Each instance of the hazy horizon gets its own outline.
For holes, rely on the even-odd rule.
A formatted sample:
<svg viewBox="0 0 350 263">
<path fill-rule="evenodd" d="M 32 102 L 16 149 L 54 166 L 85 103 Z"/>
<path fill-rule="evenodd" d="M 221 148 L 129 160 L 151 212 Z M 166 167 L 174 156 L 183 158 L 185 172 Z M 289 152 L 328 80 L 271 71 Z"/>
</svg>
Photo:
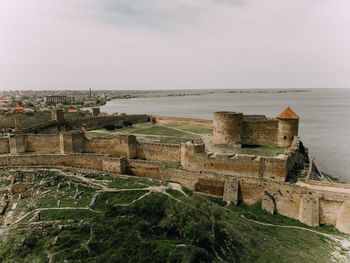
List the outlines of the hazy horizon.
<svg viewBox="0 0 350 263">
<path fill-rule="evenodd" d="M 306 1 L 268 0 L 175 0 L 171 1 L 151 0 L 146 1 L 106 0 L 30 0 L 3 0 L 0 9 L 0 90 L 107 90 L 252 89 L 285 89 L 350 88 L 350 36 L 347 31 L 350 26 L 350 2 L 346 0 L 310 0 Z"/>
<path fill-rule="evenodd" d="M 184 91 L 235 91 L 233 90 L 242 91 L 255 91 L 253 90 L 261 91 L 259 90 L 266 91 L 286 91 L 295 92 L 302 91 L 325 90 L 349 90 L 346 88 L 245 88 L 247 89 L 241 88 L 237 88 L 217 89 L 211 88 L 213 89 L 207 88 L 209 89 L 197 88 L 190 89 L 182 88 L 176 89 L 92 89 L 90 90 L 99 92 L 108 91 L 119 91 L 124 92 L 122 91 L 129 92 L 137 91 L 144 92 L 161 92 Z M 63 88 L 58 90 L 50 89 L 0 89 L 0 91 L 8 92 L 21 91 L 48 91 L 52 92 L 56 91 L 59 92 L 66 91 L 89 92 L 90 89 L 65 89 Z M 202 95 L 207 95 L 206 93 Z"/>
</svg>

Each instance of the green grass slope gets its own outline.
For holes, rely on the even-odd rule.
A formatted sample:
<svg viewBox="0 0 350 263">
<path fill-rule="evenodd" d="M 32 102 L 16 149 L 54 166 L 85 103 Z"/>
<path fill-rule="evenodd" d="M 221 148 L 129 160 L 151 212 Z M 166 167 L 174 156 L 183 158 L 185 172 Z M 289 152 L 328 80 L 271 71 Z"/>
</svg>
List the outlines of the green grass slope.
<svg viewBox="0 0 350 263">
<path fill-rule="evenodd" d="M 56 209 L 52 208 L 53 201 L 41 202 L 37 195 L 19 201 L 27 203 L 23 209 L 32 213 L 42 204 L 41 208 L 48 208 L 41 211 L 38 219 L 30 222 L 23 220 L 17 224 L 12 224 L 7 230 L 4 225 L 1 229 L 2 234 L 0 242 L 0 262 L 205 262 L 330 262 L 338 259 L 333 257 L 334 251 L 338 251 L 339 258 L 346 257 L 348 251 L 343 250 L 336 242 L 323 235 L 299 229 L 282 228 L 258 224 L 245 218 L 278 225 L 293 225 L 308 228 L 297 221 L 281 216 L 273 216 L 260 209 L 259 204 L 249 207 L 243 204 L 229 207 L 221 200 L 194 193 L 171 183 L 162 183 L 141 178 L 124 177 L 118 178 L 86 174 L 85 178 L 104 178 L 99 182 L 109 188 L 90 188 L 76 178 L 77 185 L 82 191 L 80 201 Z M 50 182 L 63 181 L 63 176 L 51 172 L 39 180 L 50 176 Z M 73 187 L 65 186 L 59 192 L 61 199 L 68 198 Z M 333 228 L 310 228 L 325 233 L 338 234 Z M 89 199 L 94 193 L 98 193 L 96 201 L 90 208 L 85 198 Z M 74 206 L 87 209 L 71 209 Z M 36 201 L 31 203 L 30 198 Z"/>
</svg>

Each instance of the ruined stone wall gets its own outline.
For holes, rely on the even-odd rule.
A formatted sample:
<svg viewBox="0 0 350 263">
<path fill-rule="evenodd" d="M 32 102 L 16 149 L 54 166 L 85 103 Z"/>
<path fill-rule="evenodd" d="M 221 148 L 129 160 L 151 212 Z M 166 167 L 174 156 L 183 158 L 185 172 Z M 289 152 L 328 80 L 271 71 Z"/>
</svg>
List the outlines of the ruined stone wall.
<svg viewBox="0 0 350 263">
<path fill-rule="evenodd" d="M 277 145 L 278 119 L 271 119 L 264 116 L 265 118 L 254 119 L 252 118 L 245 119 L 243 122 L 243 126 L 242 141 L 244 144 L 253 145 Z"/>
<path fill-rule="evenodd" d="M 152 115 L 151 117 L 151 121 L 153 120 L 154 122 L 158 124 L 162 124 L 167 125 L 167 124 L 186 125 L 191 126 L 206 127 L 211 128 L 212 126 L 213 121 L 209 120 L 200 119 L 188 118 L 182 118 L 172 117 L 160 116 Z"/>
<path fill-rule="evenodd" d="M 299 148 L 300 150 L 300 139 L 298 136 L 294 136 L 293 141 L 290 147 L 284 151 L 283 155 L 287 156 L 287 173 L 289 173 L 293 168 L 295 164 L 299 161 L 300 153 Z"/>
<path fill-rule="evenodd" d="M 62 132 L 60 135 L 56 134 L 35 134 L 17 135 L 12 138 L 12 148 L 14 154 L 21 143 L 20 137 L 24 139 L 22 141 L 23 146 L 20 152 L 54 153 L 60 153 L 64 154 L 73 153 L 92 153 L 112 155 L 116 157 L 120 157 L 124 156 L 128 158 L 134 158 L 150 160 L 174 162 L 181 162 L 180 145 L 147 143 L 138 143 L 135 136 L 131 135 L 118 135 L 112 138 L 99 138 L 87 139 L 82 132 Z M 10 149 L 9 138 L 0 138 L 0 153 L 9 153 Z"/>
<path fill-rule="evenodd" d="M 220 198 L 223 197 L 225 180 L 228 176 L 211 172 L 206 172 L 200 173 L 177 169 L 165 169 L 165 173 L 161 178 L 161 180 L 166 181 L 174 181 L 179 183 L 185 187 L 191 190 L 201 192 L 213 196 Z"/>
<path fill-rule="evenodd" d="M 27 148 L 27 135 L 23 134 L 18 134 L 20 135 L 13 135 L 9 136 L 9 141 L 10 153 L 13 154 L 23 153 L 26 152 Z"/>
<path fill-rule="evenodd" d="M 243 178 L 239 177 L 238 180 L 239 185 L 238 194 L 238 201 L 242 201 L 248 205 L 251 205 L 262 201 L 263 193 L 266 183 L 256 178 L 257 179 L 251 178 Z"/>
<path fill-rule="evenodd" d="M 60 149 L 60 146 L 59 135 L 39 134 L 27 134 L 27 150 L 28 152 L 49 153 L 59 153 Z"/>
<path fill-rule="evenodd" d="M 103 170 L 103 171 L 111 173 L 120 174 L 124 174 L 126 171 L 127 166 L 127 162 L 126 158 L 122 157 L 123 158 L 110 157 L 106 157 L 102 160 Z"/>
<path fill-rule="evenodd" d="M 0 154 L 5 153 L 9 153 L 10 150 L 9 145 L 9 141 L 7 137 L 2 137 L 4 138 L 0 138 Z"/>
<path fill-rule="evenodd" d="M 320 213 L 319 219 L 319 223 L 322 224 L 327 225 L 331 225 L 335 226 L 338 218 L 339 212 L 343 203 L 343 202 L 340 201 L 328 200 L 321 199 L 319 203 L 319 215 Z"/>
<path fill-rule="evenodd" d="M 184 168 L 188 170 L 197 172 L 206 171 L 218 172 L 233 175 L 250 177 L 263 178 L 278 181 L 286 181 L 287 171 L 288 173 L 287 166 L 288 155 L 283 154 L 277 157 L 264 157 L 252 155 L 240 154 L 214 154 L 205 152 L 204 145 L 201 144 L 197 145 L 190 142 L 182 143 L 181 150 L 181 163 Z"/>
<path fill-rule="evenodd" d="M 126 174 L 131 175 L 156 179 L 162 180 L 162 177 L 163 179 L 165 173 L 165 169 L 164 165 L 158 162 L 141 160 L 132 159 L 128 159 L 128 164 L 126 170 Z"/>
<path fill-rule="evenodd" d="M 213 143 L 217 145 L 228 145 L 240 143 L 251 145 L 274 145 L 282 147 L 288 147 L 292 144 L 294 136 L 298 136 L 298 119 L 267 118 L 265 115 L 243 115 L 242 113 L 230 112 L 214 112 L 213 129 Z"/>
<path fill-rule="evenodd" d="M 47 133 L 45 134 L 57 133 L 58 131 L 77 130 L 89 130 L 98 129 L 102 128 L 106 126 L 115 126 L 113 127 L 121 126 L 125 122 L 132 123 L 136 123 L 145 122 L 149 121 L 149 115 L 125 115 L 121 116 L 107 115 L 103 115 L 86 117 L 82 117 L 71 119 L 63 119 L 63 115 L 60 115 L 59 119 L 57 119 L 57 116 L 54 116 L 52 120 L 33 125 L 34 126 L 28 125 L 26 127 L 21 128 L 20 133 Z"/>
<path fill-rule="evenodd" d="M 239 175 L 243 176 L 260 177 L 260 166 L 262 165 L 261 158 L 253 155 L 233 154 L 235 155 L 220 154 L 216 154 L 210 155 L 202 154 L 197 156 L 198 160 L 197 161 L 198 166 L 202 166 L 201 171 L 207 171 L 220 172 L 228 174 Z"/>
<path fill-rule="evenodd" d="M 49 166 L 62 166 L 93 169 L 115 173 L 122 173 L 155 179 L 176 181 L 185 186 L 193 190 L 202 192 L 206 194 L 225 198 L 223 199 L 235 202 L 242 201 L 249 205 L 253 204 L 257 202 L 262 202 L 262 207 L 272 213 L 275 212 L 288 217 L 296 219 L 308 225 L 315 226 L 321 224 L 332 225 L 341 231 L 346 233 L 350 233 L 350 224 L 348 219 L 350 214 L 350 185 L 345 185 L 337 188 L 325 185 L 312 185 L 304 183 L 291 184 L 279 182 L 267 181 L 260 178 L 237 176 L 232 176 L 210 172 L 193 172 L 184 170 L 166 169 L 163 164 L 159 162 L 111 157 L 100 154 L 91 154 L 82 153 L 78 154 L 53 154 L 31 155 L 8 155 L 0 156 L 0 166 L 6 167 Z"/>
<path fill-rule="evenodd" d="M 98 116 L 94 116 L 74 119 L 65 121 L 66 128 L 72 130 L 81 129 L 83 126 L 85 130 L 101 129 L 100 128 L 107 126 L 121 126 L 123 122 L 140 123 L 149 121 L 149 116 L 147 115 L 141 115 L 109 116 L 100 115 Z"/>
<path fill-rule="evenodd" d="M 89 153 L 96 153 L 105 154 L 116 155 L 115 144 L 115 139 L 113 138 L 93 138 L 91 139 L 86 139 L 85 144 L 85 151 Z M 122 156 L 126 156 L 126 150 L 125 152 L 120 155 Z"/>
<path fill-rule="evenodd" d="M 262 168 L 260 171 L 260 177 L 271 180 L 284 182 L 286 180 L 288 172 L 287 168 L 287 164 L 288 156 L 282 154 L 282 155 L 275 157 L 262 157 L 260 158 L 262 165 L 261 163 Z"/>
<path fill-rule="evenodd" d="M 269 182 L 264 189 L 264 191 L 268 192 L 274 199 L 276 207 L 275 206 L 275 211 L 280 214 L 294 219 L 298 219 L 300 204 L 302 189 L 298 186 L 294 184 L 289 184 L 275 183 Z"/>
<path fill-rule="evenodd" d="M 59 134 L 60 148 L 60 153 L 63 154 L 77 153 L 81 153 L 85 152 L 85 134 L 82 132 L 63 132 Z"/>
<path fill-rule="evenodd" d="M 105 157 L 104 155 L 92 154 L 41 154 L 37 155 L 29 155 L 7 156 L 0 156 L 0 166 L 20 167 L 35 166 L 63 166 L 83 168 L 101 170 L 103 169 L 102 161 Z"/>
<path fill-rule="evenodd" d="M 138 143 L 137 146 L 137 151 L 136 158 L 139 159 L 153 160 L 160 161 L 177 162 L 181 162 L 181 147 L 180 145 L 168 144 L 146 143 Z"/>
<path fill-rule="evenodd" d="M 131 135 L 118 135 L 112 138 L 101 138 L 85 139 L 85 152 L 91 153 L 108 154 L 112 155 L 116 157 L 120 157 L 135 158 L 137 151 L 137 141 L 135 136 Z"/>
</svg>

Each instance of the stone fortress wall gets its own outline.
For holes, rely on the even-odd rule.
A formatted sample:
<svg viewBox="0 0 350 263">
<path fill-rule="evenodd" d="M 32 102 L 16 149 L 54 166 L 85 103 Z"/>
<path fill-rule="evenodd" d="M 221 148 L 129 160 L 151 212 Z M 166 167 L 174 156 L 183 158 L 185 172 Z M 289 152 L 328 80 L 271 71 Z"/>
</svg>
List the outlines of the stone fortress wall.
<svg viewBox="0 0 350 263">
<path fill-rule="evenodd" d="M 110 156 L 103 154 L 81 153 L 73 153 L 69 154 L 41 154 L 7 155 L 0 156 L 0 167 L 26 167 L 30 166 L 49 167 L 69 167 L 93 169 L 112 173 L 133 175 L 167 181 L 177 181 L 189 189 L 222 198 L 226 201 L 236 204 L 241 201 L 251 205 L 257 202 L 262 202 L 262 208 L 272 213 L 277 213 L 300 221 L 311 226 L 317 226 L 321 224 L 332 225 L 343 232 L 350 233 L 349 215 L 350 185 L 330 184 L 332 185 L 316 183 L 317 188 L 313 188 L 314 184 L 290 184 L 282 182 L 270 181 L 252 177 L 227 175 L 213 172 L 194 172 L 181 169 L 168 169 L 161 162 Z M 334 191 L 335 187 L 339 191 Z"/>
<path fill-rule="evenodd" d="M 285 181 L 289 173 L 299 158 L 299 137 L 294 137 L 294 140 L 291 146 L 283 153 L 275 157 L 260 156 L 244 154 L 233 154 L 211 153 L 205 152 L 205 146 L 203 143 L 187 142 L 182 145 L 181 150 L 181 163 L 184 169 L 197 172 L 206 171 L 219 172 L 227 174 L 251 177 L 262 178 L 277 181 Z"/>
<path fill-rule="evenodd" d="M 264 115 L 243 115 L 243 113 L 231 112 L 214 112 L 213 129 L 213 143 L 217 145 L 233 145 L 237 144 L 260 145 L 275 145 L 283 147 L 288 147 L 292 144 L 294 137 L 298 135 L 298 129 L 299 117 L 288 107 L 287 109 L 277 116 L 277 118 L 268 118 Z"/>
<path fill-rule="evenodd" d="M 71 119 L 64 119 L 64 113 L 62 109 L 56 109 L 52 111 L 52 118 L 50 121 L 42 123 L 29 127 L 15 131 L 15 133 L 21 134 L 22 133 L 43 133 L 54 134 L 60 131 L 81 130 L 87 130 L 100 129 L 109 126 L 116 127 L 121 126 L 125 123 L 133 123 L 148 122 L 150 118 L 149 116 L 144 114 L 136 115 L 100 115 L 99 108 L 94 107 L 96 108 L 92 108 L 92 115 L 87 117 L 82 117 Z"/>
<path fill-rule="evenodd" d="M 262 201 L 262 208 L 272 213 L 278 213 L 298 220 L 310 226 L 316 226 L 320 224 L 331 225 L 344 232 L 350 233 L 350 185 L 316 182 L 312 180 L 312 171 L 314 164 L 310 162 L 307 181 L 294 184 L 285 182 L 289 172 L 297 164 L 301 154 L 301 144 L 298 137 L 294 136 L 292 141 L 285 152 L 275 157 L 269 157 L 239 154 L 218 154 L 205 152 L 205 144 L 194 142 L 188 142 L 178 145 L 147 143 L 139 143 L 134 135 L 119 135 L 112 138 L 100 138 L 86 139 L 84 132 L 62 132 L 58 134 L 19 134 L 0 139 L 0 167 L 50 166 L 83 168 L 92 169 L 119 174 L 125 174 L 164 180 L 176 181 L 192 190 L 218 197 L 222 197 L 225 201 L 236 204 L 242 201 L 249 205 Z M 291 136 L 297 132 L 297 119 L 287 119 L 287 124 L 282 123 L 283 129 L 279 123 L 285 120 L 267 120 L 265 116 L 251 115 L 247 117 L 242 116 L 242 133 L 240 138 L 264 138 L 270 129 L 277 145 L 280 138 Z M 210 127 L 209 123 L 199 120 L 192 123 L 187 119 L 179 118 L 160 118 L 154 122 L 192 125 Z M 164 162 L 181 162 L 183 169 L 172 169 L 165 166 Z M 213 126 L 228 128 L 226 135 L 230 136 L 229 131 L 233 126 L 218 123 Z M 255 135 L 246 132 L 256 126 Z M 238 140 L 238 137 L 230 137 L 230 140 Z M 217 129 L 219 134 L 224 134 L 221 129 Z M 268 139 L 259 139 L 260 144 Z M 241 129 L 236 127 L 235 132 Z"/>
<path fill-rule="evenodd" d="M 89 139 L 85 137 L 85 133 L 81 131 L 77 132 L 62 132 L 58 134 L 19 134 L 13 135 L 8 138 L 4 138 L 0 139 L 0 154 L 28 154 L 32 153 L 39 154 L 58 154 L 81 153 L 88 153 L 103 154 L 118 157 L 124 156 L 128 158 L 172 162 L 181 162 L 181 146 L 172 144 L 144 143 L 137 142 L 135 135 L 117 135 L 112 138 L 95 138 Z"/>
</svg>

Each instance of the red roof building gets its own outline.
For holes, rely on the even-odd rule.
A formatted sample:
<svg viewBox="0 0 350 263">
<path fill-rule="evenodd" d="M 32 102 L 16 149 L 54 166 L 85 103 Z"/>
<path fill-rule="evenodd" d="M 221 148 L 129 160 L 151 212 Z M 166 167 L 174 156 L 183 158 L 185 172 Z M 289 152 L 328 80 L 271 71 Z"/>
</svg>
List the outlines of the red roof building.
<svg viewBox="0 0 350 263">
<path fill-rule="evenodd" d="M 22 107 L 16 106 L 18 107 L 14 107 L 15 112 L 16 111 L 23 112 L 24 108 Z"/>
</svg>

